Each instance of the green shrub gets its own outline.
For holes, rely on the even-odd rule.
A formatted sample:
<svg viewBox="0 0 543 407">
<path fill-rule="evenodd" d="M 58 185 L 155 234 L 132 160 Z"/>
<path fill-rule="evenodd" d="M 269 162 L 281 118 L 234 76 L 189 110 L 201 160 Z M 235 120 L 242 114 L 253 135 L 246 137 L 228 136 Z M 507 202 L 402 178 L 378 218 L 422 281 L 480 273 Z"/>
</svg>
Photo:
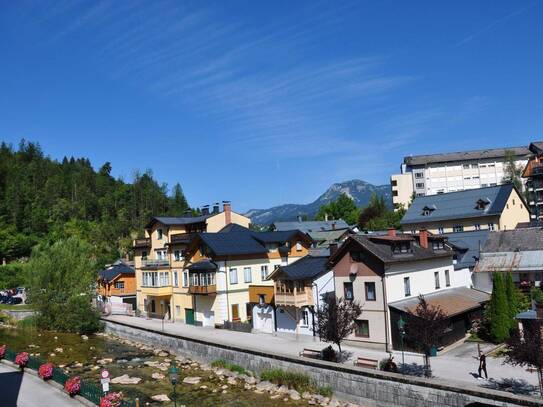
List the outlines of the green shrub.
<svg viewBox="0 0 543 407">
<path fill-rule="evenodd" d="M 24 329 L 35 329 L 37 325 L 37 317 L 35 316 L 30 316 L 18 321 L 17 324 L 18 327 Z"/>
<path fill-rule="evenodd" d="M 248 373 L 244 368 L 238 365 L 234 364 L 231 363 L 222 359 L 219 359 L 212 362 L 211 366 L 216 368 L 220 368 L 227 369 L 234 372 L 247 375 Z"/>
<path fill-rule="evenodd" d="M 312 393 L 317 393 L 325 396 L 329 396 L 332 394 L 332 390 L 330 386 L 318 387 L 315 383 L 308 375 L 302 373 L 286 371 L 279 369 L 269 369 L 271 370 L 266 370 L 261 373 L 261 380 L 269 381 L 280 386 L 283 385 L 296 390 L 301 393 L 306 391 Z"/>
</svg>

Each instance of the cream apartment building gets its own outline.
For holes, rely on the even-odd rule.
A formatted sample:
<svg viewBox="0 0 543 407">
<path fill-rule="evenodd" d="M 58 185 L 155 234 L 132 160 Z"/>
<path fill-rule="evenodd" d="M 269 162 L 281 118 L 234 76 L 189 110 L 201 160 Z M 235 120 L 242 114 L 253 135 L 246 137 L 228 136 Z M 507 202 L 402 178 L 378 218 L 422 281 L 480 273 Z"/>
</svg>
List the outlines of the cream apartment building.
<svg viewBox="0 0 543 407">
<path fill-rule="evenodd" d="M 145 238 L 134 240 L 136 280 L 136 293 L 138 313 L 145 316 L 175 320 L 185 320 L 185 316 L 182 310 L 192 307 L 192 297 L 189 293 L 188 286 L 188 273 L 185 269 L 186 261 L 184 253 L 192 238 L 199 232 L 216 232 L 228 225 L 234 224 L 249 227 L 251 219 L 232 211 L 230 202 L 223 202 L 223 207 L 221 211 L 219 204 L 215 204 L 211 210 L 207 206 L 203 208 L 201 216 L 170 217 L 153 217 L 145 227 Z"/>
<path fill-rule="evenodd" d="M 427 230 L 434 234 L 440 234 L 479 230 L 510 230 L 515 228 L 518 223 L 530 221 L 530 212 L 521 194 L 512 184 L 503 184 L 503 185 L 448 193 L 444 194 L 416 197 L 401 221 L 403 230 L 415 233 L 421 230 Z"/>
<path fill-rule="evenodd" d="M 460 152 L 413 156 L 404 157 L 404 162 L 401 166 L 401 173 L 391 175 L 391 187 L 394 204 L 403 205 L 407 209 L 412 197 L 417 196 L 432 195 L 499 185 L 503 183 L 506 156 L 508 151 L 512 151 L 516 158 L 516 165 L 520 168 L 525 168 L 531 153 L 527 147 L 511 147 L 507 148 L 488 149 Z"/>
</svg>

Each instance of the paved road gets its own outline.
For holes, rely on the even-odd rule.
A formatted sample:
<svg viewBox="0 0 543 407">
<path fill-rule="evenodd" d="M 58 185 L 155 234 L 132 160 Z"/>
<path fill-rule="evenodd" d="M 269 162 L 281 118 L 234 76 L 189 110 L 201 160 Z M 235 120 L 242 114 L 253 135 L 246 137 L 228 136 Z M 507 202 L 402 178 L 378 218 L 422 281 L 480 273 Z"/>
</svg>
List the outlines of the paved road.
<svg viewBox="0 0 543 407">
<path fill-rule="evenodd" d="M 180 323 L 169 323 L 164 323 L 164 330 L 169 333 L 244 348 L 262 351 L 266 351 L 294 356 L 298 356 L 299 352 L 305 348 L 321 349 L 328 345 L 303 334 L 297 338 L 281 336 L 270 334 L 250 334 L 204 327 L 197 327 Z M 434 376 L 451 381 L 469 383 L 477 385 L 485 385 L 487 381 L 476 377 L 478 365 L 477 357 L 477 344 L 466 343 L 431 359 L 431 365 Z M 511 378 L 522 379 L 532 385 L 538 385 L 537 375 L 522 368 L 503 364 L 503 358 L 495 358 L 487 357 L 487 370 L 491 379 L 497 380 Z M 341 347 L 349 353 L 349 360 L 345 363 L 351 363 L 356 357 L 361 356 L 380 360 L 388 356 L 387 352 L 346 345 Z M 106 319 L 162 331 L 162 321 L 156 320 L 125 316 L 111 316 Z M 405 363 L 423 364 L 422 354 L 405 353 Z M 401 352 L 394 352 L 395 362 L 402 362 Z M 482 349 L 486 352 L 493 346 L 485 343 Z"/>
<path fill-rule="evenodd" d="M 29 407 L 46 406 L 65 407 L 82 406 L 79 402 L 71 399 L 66 395 L 47 384 L 37 377 L 29 374 L 23 374 L 15 369 L 0 363 L 0 405 L 3 407 Z"/>
</svg>

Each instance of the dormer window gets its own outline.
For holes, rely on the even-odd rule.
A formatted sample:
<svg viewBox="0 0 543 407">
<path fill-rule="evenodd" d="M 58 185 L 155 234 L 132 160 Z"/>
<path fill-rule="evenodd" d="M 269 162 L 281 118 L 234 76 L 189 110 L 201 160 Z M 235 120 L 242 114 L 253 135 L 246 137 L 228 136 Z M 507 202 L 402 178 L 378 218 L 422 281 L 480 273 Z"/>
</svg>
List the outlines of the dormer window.
<svg viewBox="0 0 543 407">
<path fill-rule="evenodd" d="M 410 242 L 398 242 L 400 243 L 395 243 L 392 245 L 392 249 L 394 254 L 403 254 L 410 253 Z"/>
<path fill-rule="evenodd" d="M 422 210 L 422 214 L 423 216 L 427 216 L 431 215 L 431 214 L 435 209 L 435 207 L 433 207 L 425 206 Z"/>
<path fill-rule="evenodd" d="M 488 205 L 490 204 L 490 200 L 488 198 L 486 199 L 479 199 L 476 204 L 476 209 L 479 210 L 485 210 Z"/>
<path fill-rule="evenodd" d="M 437 250 L 443 250 L 445 249 L 444 242 L 443 240 L 432 240 L 432 248 L 434 251 Z"/>
<path fill-rule="evenodd" d="M 163 238 L 163 230 L 161 229 L 157 229 L 157 240 L 162 240 Z"/>
</svg>

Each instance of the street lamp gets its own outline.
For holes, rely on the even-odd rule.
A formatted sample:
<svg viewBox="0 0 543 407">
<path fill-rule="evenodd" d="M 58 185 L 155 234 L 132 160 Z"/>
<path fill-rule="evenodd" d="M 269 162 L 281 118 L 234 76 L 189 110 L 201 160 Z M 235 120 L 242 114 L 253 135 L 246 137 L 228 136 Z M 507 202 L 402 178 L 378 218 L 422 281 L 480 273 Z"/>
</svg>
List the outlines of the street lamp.
<svg viewBox="0 0 543 407">
<path fill-rule="evenodd" d="M 404 325 L 405 327 L 405 321 L 404 321 L 402 316 L 401 316 L 397 323 L 398 328 L 400 336 L 401 344 L 402 360 L 402 364 L 405 364 L 404 355 L 404 337 L 406 333 L 405 332 Z"/>
<path fill-rule="evenodd" d="M 170 380 L 172 384 L 173 388 L 173 393 L 174 405 L 175 407 L 177 406 L 176 401 L 176 386 L 178 382 L 178 370 L 175 365 L 174 361 L 174 365 L 170 368 L 169 373 Z"/>
</svg>

